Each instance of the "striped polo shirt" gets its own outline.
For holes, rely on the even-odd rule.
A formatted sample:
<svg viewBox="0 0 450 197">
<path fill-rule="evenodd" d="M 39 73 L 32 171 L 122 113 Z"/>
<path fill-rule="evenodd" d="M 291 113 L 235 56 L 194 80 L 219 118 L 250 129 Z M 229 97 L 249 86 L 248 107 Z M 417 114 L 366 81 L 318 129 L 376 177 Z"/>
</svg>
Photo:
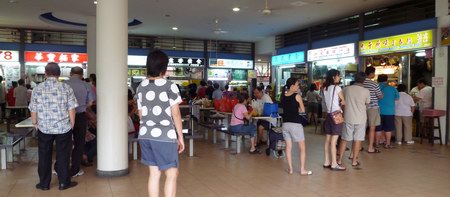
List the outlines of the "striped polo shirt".
<svg viewBox="0 0 450 197">
<path fill-rule="evenodd" d="M 364 87 L 369 90 L 370 94 L 370 103 L 368 106 L 368 108 L 377 108 L 379 107 L 378 102 L 378 97 L 382 96 L 382 93 L 378 84 L 370 79 L 366 78 L 366 79 L 363 84 Z"/>
</svg>

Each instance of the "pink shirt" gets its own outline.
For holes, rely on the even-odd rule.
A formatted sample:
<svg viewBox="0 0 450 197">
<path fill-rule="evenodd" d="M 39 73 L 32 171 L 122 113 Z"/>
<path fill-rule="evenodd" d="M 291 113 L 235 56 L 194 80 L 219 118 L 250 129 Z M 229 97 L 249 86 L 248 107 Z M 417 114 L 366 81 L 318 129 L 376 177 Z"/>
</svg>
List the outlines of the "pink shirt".
<svg viewBox="0 0 450 197">
<path fill-rule="evenodd" d="M 245 105 L 238 103 L 238 105 L 237 103 L 233 109 L 233 113 L 231 118 L 230 125 L 233 126 L 241 124 L 244 124 L 244 118 L 245 120 L 244 113 L 248 112 L 247 111 L 247 109 Z"/>
</svg>

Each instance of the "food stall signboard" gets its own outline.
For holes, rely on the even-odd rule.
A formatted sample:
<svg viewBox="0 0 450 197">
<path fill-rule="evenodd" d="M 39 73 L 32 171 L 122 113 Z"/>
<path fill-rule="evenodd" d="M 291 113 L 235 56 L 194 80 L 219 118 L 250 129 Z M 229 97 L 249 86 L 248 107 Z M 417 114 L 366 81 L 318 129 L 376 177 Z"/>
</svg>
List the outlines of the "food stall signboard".
<svg viewBox="0 0 450 197">
<path fill-rule="evenodd" d="M 394 36 L 376 39 L 364 41 L 359 42 L 359 55 L 371 55 L 388 53 L 392 52 L 407 51 L 420 49 L 424 49 L 433 47 L 433 30 L 422 31 Z"/>
<path fill-rule="evenodd" d="M 290 64 L 295 64 L 304 63 L 305 59 L 305 54 L 303 51 L 299 51 L 301 52 L 298 52 L 286 54 L 274 56 L 272 58 L 272 65 L 274 66 Z"/>
<path fill-rule="evenodd" d="M 206 64 L 204 58 L 195 58 L 175 57 L 169 57 L 169 61 L 168 66 L 171 67 L 202 67 Z M 135 66 L 146 66 L 147 56 L 129 55 L 128 54 L 127 61 L 128 65 Z"/>
<path fill-rule="evenodd" d="M 230 69 L 208 69 L 208 80 L 229 80 Z"/>
<path fill-rule="evenodd" d="M 232 80 L 235 81 L 247 81 L 248 79 L 248 74 L 247 70 L 237 69 L 232 69 Z"/>
<path fill-rule="evenodd" d="M 356 44 L 352 43 L 351 44 L 347 44 L 330 47 L 316 49 L 310 50 L 308 52 L 307 59 L 309 62 L 322 60 L 331 59 L 336 59 L 346 57 L 353 57 L 355 54 L 355 45 Z"/>
<path fill-rule="evenodd" d="M 17 51 L 4 50 L 0 50 L 0 62 L 18 62 L 19 60 L 19 52 Z"/>
<path fill-rule="evenodd" d="M 73 53 L 67 52 L 69 53 L 61 52 L 42 52 L 26 51 L 25 54 L 25 61 L 28 62 L 46 62 L 67 63 L 87 63 L 88 59 L 88 54 L 84 53 Z"/>
<path fill-rule="evenodd" d="M 210 63 L 209 67 L 214 68 L 222 68 L 226 69 L 226 68 L 245 69 L 253 69 L 253 61 L 251 60 L 244 60 L 226 59 L 210 59 Z"/>
</svg>

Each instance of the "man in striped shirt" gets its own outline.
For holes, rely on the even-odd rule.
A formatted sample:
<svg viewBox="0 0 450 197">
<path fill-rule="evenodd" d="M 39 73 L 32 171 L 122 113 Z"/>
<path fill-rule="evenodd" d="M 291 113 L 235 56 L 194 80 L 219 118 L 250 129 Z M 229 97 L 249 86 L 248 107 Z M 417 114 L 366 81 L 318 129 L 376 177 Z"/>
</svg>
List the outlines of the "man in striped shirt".
<svg viewBox="0 0 450 197">
<path fill-rule="evenodd" d="M 379 153 L 380 151 L 374 147 L 375 134 L 375 130 L 376 126 L 380 125 L 380 121 L 381 121 L 379 108 L 378 101 L 379 99 L 383 98 L 383 95 L 378 84 L 374 81 L 371 80 L 375 77 L 375 67 L 367 67 L 365 71 L 367 77 L 363 84 L 364 87 L 369 90 L 370 94 L 370 102 L 367 108 L 367 116 L 369 128 L 369 143 L 367 152 L 370 153 Z"/>
</svg>

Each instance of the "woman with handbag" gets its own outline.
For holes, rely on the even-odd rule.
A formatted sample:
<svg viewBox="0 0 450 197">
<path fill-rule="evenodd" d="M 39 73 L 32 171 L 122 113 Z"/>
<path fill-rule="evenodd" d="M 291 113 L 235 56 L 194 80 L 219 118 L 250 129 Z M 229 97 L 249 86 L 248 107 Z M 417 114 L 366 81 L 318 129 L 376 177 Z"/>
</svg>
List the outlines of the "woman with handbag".
<svg viewBox="0 0 450 197">
<path fill-rule="evenodd" d="M 305 110 L 301 96 L 297 93 L 299 89 L 299 81 L 295 78 L 290 78 L 286 81 L 286 85 L 282 88 L 281 101 L 281 105 L 283 109 L 283 123 L 282 128 L 283 132 L 283 136 L 286 142 L 286 156 L 288 163 L 288 174 L 293 174 L 292 159 L 292 142 L 297 142 L 299 147 L 300 155 L 300 174 L 305 176 L 312 175 L 312 171 L 306 170 L 305 167 L 306 155 L 305 144 L 305 140 L 303 126 L 304 121 L 306 120 L 304 116 L 300 115 L 300 113 L 304 113 Z"/>
<path fill-rule="evenodd" d="M 340 72 L 335 69 L 330 69 L 327 73 L 323 91 L 324 95 L 324 100 L 326 104 L 327 114 L 324 124 L 324 129 L 326 136 L 324 147 L 324 155 L 325 159 L 323 167 L 325 168 L 329 168 L 336 171 L 343 171 L 347 169 L 341 165 L 337 163 L 337 151 L 336 144 L 338 139 L 342 132 L 344 120 L 343 117 L 342 110 L 339 104 L 339 99 L 341 105 L 345 105 L 345 102 L 342 90 L 338 85 L 340 82 Z"/>
</svg>

